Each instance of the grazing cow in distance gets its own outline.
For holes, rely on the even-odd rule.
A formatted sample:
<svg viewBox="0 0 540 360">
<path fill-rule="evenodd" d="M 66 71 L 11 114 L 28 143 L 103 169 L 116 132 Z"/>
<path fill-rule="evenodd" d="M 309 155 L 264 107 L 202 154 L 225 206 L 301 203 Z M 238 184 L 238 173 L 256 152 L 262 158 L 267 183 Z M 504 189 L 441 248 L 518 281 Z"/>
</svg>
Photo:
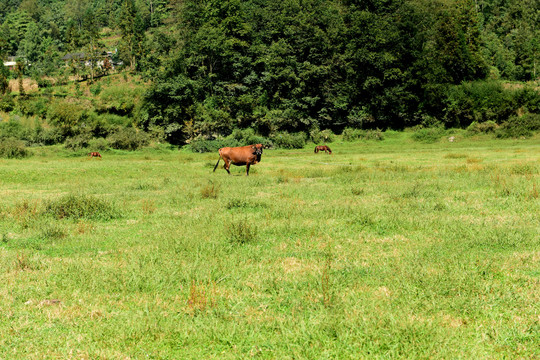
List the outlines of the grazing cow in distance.
<svg viewBox="0 0 540 360">
<path fill-rule="evenodd" d="M 101 154 L 98 152 L 91 152 L 89 153 L 88 154 L 89 158 L 97 157 L 102 158 Z"/>
<path fill-rule="evenodd" d="M 318 153 L 320 151 L 324 151 L 329 154 L 332 154 L 332 152 L 330 148 L 328 146 L 324 145 L 320 145 L 315 147 L 314 153 Z"/>
<path fill-rule="evenodd" d="M 239 147 L 225 147 L 219 149 L 219 153 L 220 157 L 213 170 L 215 172 L 220 160 L 223 159 L 224 163 L 224 167 L 226 171 L 230 174 L 229 168 L 231 164 L 238 166 L 246 166 L 246 174 L 248 177 L 249 173 L 250 166 L 256 164 L 260 162 L 263 150 L 263 144 L 255 144 Z"/>
</svg>

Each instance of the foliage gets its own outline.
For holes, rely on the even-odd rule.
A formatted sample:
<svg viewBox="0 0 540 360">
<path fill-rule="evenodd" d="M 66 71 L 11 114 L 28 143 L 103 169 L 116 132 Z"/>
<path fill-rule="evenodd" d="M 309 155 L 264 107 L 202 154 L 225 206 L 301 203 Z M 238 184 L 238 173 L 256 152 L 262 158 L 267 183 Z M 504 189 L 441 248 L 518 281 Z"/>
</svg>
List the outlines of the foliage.
<svg viewBox="0 0 540 360">
<path fill-rule="evenodd" d="M 318 129 L 314 129 L 309 132 L 309 136 L 311 141 L 316 144 L 323 143 L 329 143 L 333 141 L 334 135 L 332 131 L 328 129 L 321 131 Z"/>
<path fill-rule="evenodd" d="M 493 133 L 499 128 L 499 125 L 493 121 L 487 120 L 489 121 L 481 122 L 473 122 L 467 127 L 467 131 L 472 134 Z"/>
<path fill-rule="evenodd" d="M 137 131 L 135 128 L 129 127 L 131 128 L 121 128 L 107 137 L 108 142 L 110 147 L 114 149 L 131 150 L 136 150 L 148 144 L 149 139 L 147 134 L 141 131 Z"/>
<path fill-rule="evenodd" d="M 447 127 L 467 127 L 473 122 L 480 123 L 490 121 L 500 124 L 511 116 L 515 115 L 523 108 L 538 109 L 538 105 L 540 101 L 540 93 L 527 87 L 514 89 L 510 87 L 505 88 L 500 81 L 484 81 L 476 82 L 464 83 L 460 85 L 451 87 L 445 101 L 446 105 L 444 117 L 444 121 Z"/>
<path fill-rule="evenodd" d="M 135 88 L 120 85 L 116 86 L 110 86 L 100 91 L 96 108 L 97 112 L 106 112 L 123 116 L 129 115 L 133 116 L 134 110 L 138 103 L 140 97 L 143 90 L 139 87 L 135 87 Z"/>
<path fill-rule="evenodd" d="M 527 137 L 531 136 L 535 132 L 540 132 L 540 114 L 527 113 L 522 116 L 513 116 L 503 123 L 501 125 L 496 132 L 496 136 L 500 138 L 507 138 L 511 137 L 514 138 Z"/>
<path fill-rule="evenodd" d="M 65 148 L 72 150 L 79 150 L 85 148 L 87 148 L 89 144 L 91 139 L 91 135 L 88 133 L 83 133 L 76 135 L 77 136 L 67 138 L 64 144 Z"/>
<path fill-rule="evenodd" d="M 91 127 L 92 136 L 104 137 L 117 129 L 102 116 L 112 114 L 129 118 L 123 126 L 133 124 L 145 131 L 152 132 L 172 144 L 183 145 L 199 137 L 210 138 L 227 137 L 237 129 L 251 129 L 267 138 L 272 134 L 304 132 L 314 142 L 330 142 L 333 133 L 340 133 L 346 128 L 367 130 L 408 128 L 418 125 L 426 127 L 425 119 L 438 119 L 447 127 L 467 127 L 472 123 L 494 122 L 498 124 L 525 112 L 540 113 L 540 103 L 537 85 L 523 86 L 508 81 L 533 81 L 538 78 L 538 60 L 540 56 L 540 30 L 537 25 L 540 6 L 535 0 L 497 2 L 481 0 L 442 1 L 406 0 L 366 1 L 311 0 L 278 2 L 266 0 L 188 0 L 168 2 L 164 0 L 62 1 L 9 0 L 0 6 L 0 58 L 16 56 L 20 62 L 17 71 L 12 73 L 0 65 L 0 93 L 7 92 L 8 77 L 18 77 L 21 84 L 20 100 L 14 109 L 9 101 L 0 101 L 0 108 L 30 116 L 46 117 L 65 136 L 73 137 Z M 96 78 L 112 69 L 98 69 L 102 51 L 118 49 L 113 61 L 122 61 L 130 73 L 138 73 L 136 80 L 124 72 L 124 83 L 112 85 Z M 82 53 L 84 61 L 75 60 L 65 68 L 59 59 L 65 53 Z M 28 75 L 38 82 L 38 95 L 23 82 Z M 82 80 L 56 94 L 58 83 L 67 84 L 73 77 Z M 75 95 L 76 99 L 58 100 L 67 93 Z M 139 78 L 152 84 L 140 84 Z"/>
<path fill-rule="evenodd" d="M 60 129 L 63 136 L 72 136 L 78 134 L 80 130 L 80 126 L 88 117 L 88 112 L 85 107 L 75 102 L 61 101 L 55 101 L 48 105 L 47 118 L 50 124 Z"/>
<path fill-rule="evenodd" d="M 46 117 L 47 110 L 50 100 L 44 97 L 31 97 L 29 96 L 24 98 L 19 98 L 17 102 L 17 109 L 24 115 L 29 116 L 33 116 Z"/>
<path fill-rule="evenodd" d="M 444 136 L 446 132 L 443 127 L 432 127 L 428 128 L 424 128 L 418 129 L 412 134 L 412 138 L 417 141 L 428 143 L 433 143 L 438 141 Z"/>
<path fill-rule="evenodd" d="M 304 147 L 306 142 L 305 134 L 301 132 L 297 133 L 278 132 L 271 135 L 270 138 L 274 146 L 278 148 L 291 149 L 300 149 Z"/>
<path fill-rule="evenodd" d="M 227 138 L 208 140 L 201 138 L 195 139 L 191 141 L 188 147 L 194 152 L 200 153 L 211 152 L 217 152 L 219 148 L 226 147 L 231 147 L 242 146 L 237 140 L 233 138 L 227 137 Z"/>
<path fill-rule="evenodd" d="M 5 138 L 0 140 L 0 158 L 22 158 L 30 156 L 31 154 L 26 148 L 23 141 L 12 138 Z"/>
<path fill-rule="evenodd" d="M 0 96 L 0 111 L 4 112 L 8 112 L 12 111 L 15 107 L 15 102 L 12 97 L 8 95 L 3 95 L 5 96 Z"/>
<path fill-rule="evenodd" d="M 343 139 L 345 141 L 368 140 L 384 140 L 384 136 L 381 130 L 366 130 L 350 128 L 345 128 L 342 133 Z"/>
</svg>

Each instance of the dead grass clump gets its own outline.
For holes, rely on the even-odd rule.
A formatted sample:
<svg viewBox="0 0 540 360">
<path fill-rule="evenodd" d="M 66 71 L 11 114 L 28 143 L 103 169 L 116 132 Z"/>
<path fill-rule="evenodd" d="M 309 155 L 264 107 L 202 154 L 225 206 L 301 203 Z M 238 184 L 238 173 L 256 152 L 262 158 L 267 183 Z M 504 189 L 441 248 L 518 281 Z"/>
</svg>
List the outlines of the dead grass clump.
<svg viewBox="0 0 540 360">
<path fill-rule="evenodd" d="M 186 313 L 193 315 L 202 312 L 206 311 L 207 309 L 216 307 L 216 286 L 215 282 L 210 282 L 207 284 L 196 283 L 193 279 L 190 286 L 189 295 L 187 301 L 187 306 L 185 309 Z"/>
<path fill-rule="evenodd" d="M 142 209 L 144 214 L 146 215 L 150 215 L 155 212 L 155 211 L 157 208 L 155 204 L 155 201 L 151 200 L 146 200 L 146 199 L 142 201 Z"/>
<path fill-rule="evenodd" d="M 220 187 L 212 182 L 209 183 L 201 188 L 201 197 L 204 199 L 215 199 L 218 197 L 219 193 Z"/>
</svg>

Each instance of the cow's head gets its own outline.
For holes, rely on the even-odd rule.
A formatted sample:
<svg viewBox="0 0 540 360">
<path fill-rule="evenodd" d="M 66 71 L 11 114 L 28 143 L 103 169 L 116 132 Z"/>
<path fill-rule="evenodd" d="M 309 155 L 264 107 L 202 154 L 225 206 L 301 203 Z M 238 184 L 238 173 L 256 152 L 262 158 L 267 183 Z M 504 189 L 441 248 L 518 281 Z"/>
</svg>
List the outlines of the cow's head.
<svg viewBox="0 0 540 360">
<path fill-rule="evenodd" d="M 252 149 L 254 150 L 253 154 L 257 156 L 257 161 L 260 161 L 263 150 L 263 145 L 261 144 L 254 144 L 256 145 L 252 145 Z"/>
</svg>

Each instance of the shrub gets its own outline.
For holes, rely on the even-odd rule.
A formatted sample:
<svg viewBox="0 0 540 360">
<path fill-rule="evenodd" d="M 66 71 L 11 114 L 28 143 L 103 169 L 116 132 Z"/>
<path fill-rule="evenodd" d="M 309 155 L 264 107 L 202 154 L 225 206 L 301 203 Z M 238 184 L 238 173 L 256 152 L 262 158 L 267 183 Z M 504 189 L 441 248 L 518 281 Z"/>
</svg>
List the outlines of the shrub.
<svg viewBox="0 0 540 360">
<path fill-rule="evenodd" d="M 442 137 L 445 135 L 445 131 L 443 127 L 434 127 L 432 128 L 424 128 L 417 130 L 413 133 L 412 137 L 414 140 L 429 143 L 433 143 L 437 141 Z"/>
<path fill-rule="evenodd" d="M 101 93 L 102 89 L 101 84 L 99 83 L 89 87 L 90 92 L 95 96 L 99 95 Z"/>
<path fill-rule="evenodd" d="M 107 112 L 122 115 L 127 115 L 132 114 L 143 92 L 142 88 L 127 88 L 124 86 L 112 86 L 101 91 L 99 101 L 96 107 L 99 112 Z"/>
<path fill-rule="evenodd" d="M 316 144 L 323 143 L 332 142 L 333 140 L 334 135 L 331 130 L 327 129 L 321 131 L 318 129 L 313 129 L 315 130 L 311 130 L 309 134 L 310 138 L 311 141 Z"/>
<path fill-rule="evenodd" d="M 64 146 L 68 149 L 73 150 L 79 150 L 85 148 L 87 148 L 91 139 L 91 135 L 87 133 L 83 133 L 76 136 L 68 138 L 65 142 Z"/>
<path fill-rule="evenodd" d="M 493 133 L 497 130 L 499 126 L 493 121 L 488 121 L 481 123 L 475 122 L 471 123 L 467 129 L 468 132 L 473 134 L 488 133 Z"/>
<path fill-rule="evenodd" d="M 227 137 L 227 138 L 211 140 L 197 139 L 193 140 L 189 145 L 191 151 L 200 153 L 209 152 L 216 152 L 219 148 L 226 147 L 230 147 L 241 146 L 241 144 L 235 139 L 231 137 Z"/>
<path fill-rule="evenodd" d="M 33 144 L 52 145 L 60 143 L 65 139 L 61 132 L 58 128 L 44 128 L 38 125 L 32 132 L 28 141 Z"/>
<path fill-rule="evenodd" d="M 104 151 L 108 149 L 109 148 L 107 140 L 104 138 L 92 138 L 88 143 L 88 148 L 92 149 L 92 151 Z"/>
<path fill-rule="evenodd" d="M 523 108 L 532 112 L 536 112 L 540 111 L 540 93 L 530 87 L 512 88 L 505 86 L 501 81 L 475 81 L 453 86 L 449 88 L 447 96 L 445 100 L 444 120 L 446 127 L 465 127 L 474 122 L 482 123 L 490 121 L 500 124 L 510 117 L 517 114 L 519 110 Z"/>
<path fill-rule="evenodd" d="M 4 112 L 8 112 L 12 111 L 15 107 L 15 103 L 12 97 L 8 95 L 3 95 L 5 96 L 0 96 L 0 111 Z"/>
<path fill-rule="evenodd" d="M 69 194 L 62 197 L 46 202 L 45 207 L 45 213 L 53 216 L 59 219 L 65 218 L 78 219 L 103 220 L 108 220 L 120 217 L 120 211 L 118 211 L 112 203 L 89 195 L 81 195 Z"/>
<path fill-rule="evenodd" d="M 271 138 L 273 145 L 279 148 L 292 149 L 302 149 L 305 145 L 305 133 L 295 133 L 279 132 L 272 135 L 271 134 Z"/>
<path fill-rule="evenodd" d="M 86 110 L 80 105 L 64 101 L 57 102 L 53 102 L 48 108 L 47 117 L 50 123 L 58 128 L 64 136 L 72 136 L 78 133 L 79 129 L 78 128 L 80 124 L 88 117 Z"/>
<path fill-rule="evenodd" d="M 142 131 L 138 131 L 134 128 L 121 128 L 114 133 L 108 136 L 107 139 L 110 147 L 115 149 L 130 150 L 136 150 L 148 144 L 148 135 Z"/>
<path fill-rule="evenodd" d="M 26 148 L 23 141 L 11 138 L 7 138 L 0 141 L 0 157 L 7 158 L 22 158 L 30 156 L 30 152 Z"/>
<path fill-rule="evenodd" d="M 262 144 L 268 147 L 272 147 L 272 142 L 268 139 L 262 136 L 256 135 L 254 130 L 250 128 L 245 129 L 235 129 L 232 133 L 228 138 L 236 139 L 238 143 L 244 145 L 258 144 Z"/>
<path fill-rule="evenodd" d="M 38 78 L 36 81 L 39 89 L 40 88 L 48 88 L 52 87 L 52 83 L 50 80 L 46 79 Z"/>
<path fill-rule="evenodd" d="M 25 128 L 18 120 L 14 119 L 19 117 L 17 116 L 9 118 L 11 119 L 7 122 L 0 122 L 0 138 L 12 138 L 21 140 L 25 138 L 27 130 Z"/>
<path fill-rule="evenodd" d="M 379 130 L 366 130 L 351 128 L 345 128 L 342 133 L 343 139 L 345 141 L 368 140 L 384 140 L 383 133 Z"/>
<path fill-rule="evenodd" d="M 500 126 L 495 135 L 500 138 L 510 138 L 529 137 L 535 132 L 540 130 L 540 114 L 532 114 L 528 113 L 520 117 L 516 116 L 510 118 Z"/>
</svg>

